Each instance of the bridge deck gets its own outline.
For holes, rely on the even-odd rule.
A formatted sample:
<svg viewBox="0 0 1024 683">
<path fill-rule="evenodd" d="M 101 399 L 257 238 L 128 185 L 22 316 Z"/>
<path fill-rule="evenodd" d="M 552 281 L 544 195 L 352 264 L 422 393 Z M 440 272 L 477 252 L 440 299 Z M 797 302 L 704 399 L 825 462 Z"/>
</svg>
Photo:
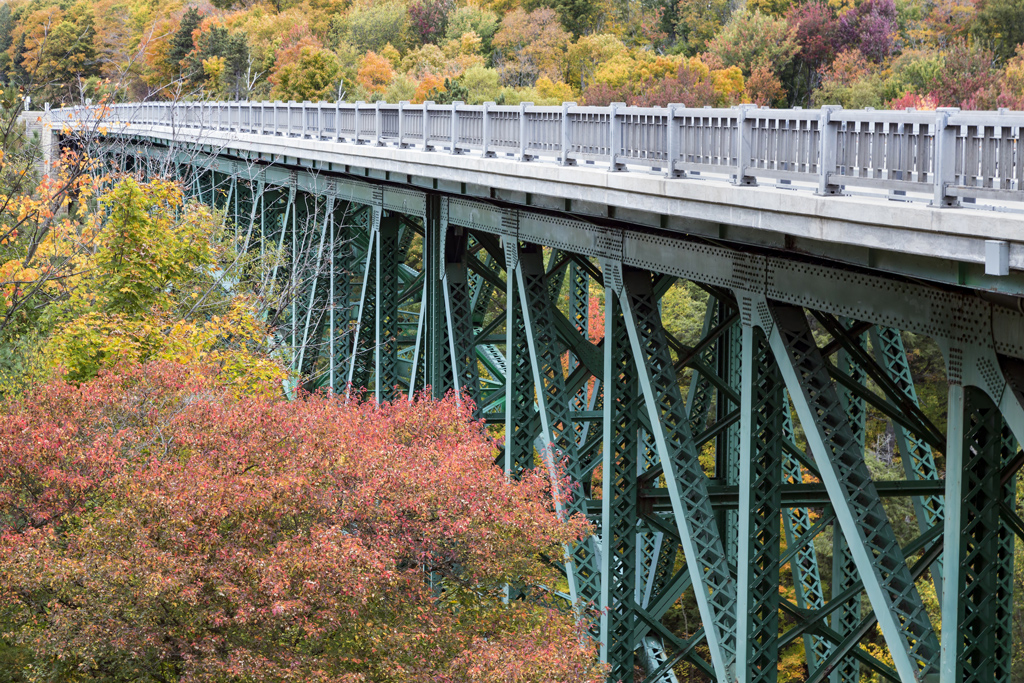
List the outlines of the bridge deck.
<svg viewBox="0 0 1024 683">
<path fill-rule="evenodd" d="M 522 150 L 488 143 L 487 135 L 450 134 L 453 129 L 479 123 L 499 110 L 528 117 L 530 109 L 545 117 L 563 116 L 563 136 L 594 137 L 593 125 L 572 134 L 569 123 L 593 114 L 597 108 L 408 107 L 364 106 L 358 115 L 363 125 L 346 132 L 329 121 L 343 119 L 342 104 L 220 103 L 210 105 L 121 105 L 103 113 L 105 120 L 131 121 L 126 132 L 168 142 L 199 144 L 211 152 L 276 163 L 319 168 L 597 218 L 611 218 L 730 241 L 794 250 L 853 264 L 1011 294 L 1024 294 L 1024 198 L 1014 151 L 1023 116 L 963 113 L 955 120 L 956 171 L 945 184 L 934 171 L 943 150 L 935 113 L 906 113 L 898 125 L 898 112 L 825 112 L 837 122 L 821 124 L 822 112 L 798 110 L 745 110 L 756 124 L 746 133 L 765 143 L 740 170 L 729 147 L 715 158 L 703 143 L 697 155 L 679 152 L 670 171 L 664 129 L 651 129 L 641 143 L 621 142 L 621 155 L 584 152 L 608 149 L 610 132 L 595 146 L 564 141 L 540 123 L 518 135 Z M 425 111 L 446 126 L 447 135 L 414 136 L 386 123 L 387 114 L 417 122 Z M 1004 242 L 1010 275 L 986 276 L 987 240 Z M 846 156 L 825 172 L 829 127 Z M 1000 155 L 971 155 L 970 141 L 980 133 Z M 679 121 L 678 134 L 686 137 L 692 110 L 673 110 L 671 121 Z M 718 137 L 741 136 L 744 127 L 727 117 Z M 626 124 L 635 111 L 652 119 L 668 110 L 618 109 Z M 76 120 L 71 110 L 55 110 L 49 114 L 56 122 Z M 699 110 L 709 120 L 737 110 Z M 946 200 L 935 207 L 939 185 Z M 715 163 L 685 163 L 696 158 Z M 814 134 L 804 141 L 808 125 Z"/>
</svg>

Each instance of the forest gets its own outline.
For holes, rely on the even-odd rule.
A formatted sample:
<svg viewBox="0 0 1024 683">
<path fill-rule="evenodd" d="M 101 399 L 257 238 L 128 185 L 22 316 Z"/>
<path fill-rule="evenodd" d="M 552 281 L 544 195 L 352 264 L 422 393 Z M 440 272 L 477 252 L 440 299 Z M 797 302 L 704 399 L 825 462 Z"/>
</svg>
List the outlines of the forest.
<svg viewBox="0 0 1024 683">
<path fill-rule="evenodd" d="M 279 255 L 247 253 L 221 212 L 190 200 L 175 179 L 120 176 L 70 148 L 48 176 L 37 166 L 38 143 L 18 120 L 23 110 L 85 102 L 220 100 L 468 102 L 727 106 L 1024 109 L 1024 4 L 1017 0 L 593 0 L 353 0 L 169 2 L 154 0 L 0 0 L 0 683 L 59 681 L 390 681 L 493 682 L 604 681 L 597 644 L 582 631 L 598 617 L 588 605 L 572 611 L 541 587 L 560 585 L 552 558 L 594 531 L 585 520 L 552 515 L 552 485 L 544 467 L 511 481 L 492 463 L 503 435 L 474 422 L 466 405 L 451 398 L 385 405 L 297 391 L 273 332 L 290 292 L 266 290 Z M 942 431 L 946 426 L 946 379 L 942 355 L 930 338 L 903 334 L 922 412 Z M 707 292 L 679 281 L 660 300 L 667 328 L 685 344 L 699 340 Z M 905 479 L 890 420 L 873 411 L 867 418 L 868 463 L 876 480 Z M 663 622 L 683 639 L 701 628 L 696 602 L 688 592 L 670 609 Z M 808 677 L 803 645 L 795 642 L 780 654 L 779 683 L 798 683 Z M 903 544 L 918 534 L 911 500 L 892 497 L 885 505 Z M 1014 680 L 1024 680 L 1024 608 L 1014 614 Z M 826 586 L 831 581 L 832 529 L 820 533 L 814 544 Z M 594 289 L 590 300 L 592 342 L 602 339 L 603 291 Z M 865 651 L 889 661 L 878 629 L 862 640 Z M 929 579 L 918 584 L 935 623 L 939 608 Z M 707 681 L 695 667 L 680 663 L 675 672 L 682 681 Z M 1015 588 L 1024 590 L 1024 550 L 1017 542 Z M 794 599 L 789 565 L 782 567 L 785 598 Z"/>
</svg>

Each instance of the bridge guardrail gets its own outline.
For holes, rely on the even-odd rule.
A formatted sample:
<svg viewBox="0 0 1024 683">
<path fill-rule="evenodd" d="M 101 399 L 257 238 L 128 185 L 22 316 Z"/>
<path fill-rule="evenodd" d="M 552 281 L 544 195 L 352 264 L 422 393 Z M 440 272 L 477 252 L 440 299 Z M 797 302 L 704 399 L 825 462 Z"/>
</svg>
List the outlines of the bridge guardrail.
<svg viewBox="0 0 1024 683">
<path fill-rule="evenodd" d="M 845 110 L 831 106 L 813 110 L 758 108 L 750 104 L 731 108 L 628 107 L 618 102 L 604 108 L 566 103 L 561 106 L 434 104 L 252 102 L 184 102 L 180 103 L 138 103 L 54 109 L 49 113 L 56 123 L 105 121 L 402 147 L 462 154 L 472 152 L 488 157 L 513 154 L 520 162 L 549 157 L 564 165 L 601 162 L 618 172 L 631 165 L 660 170 L 672 178 L 719 173 L 737 184 L 754 185 L 759 179 L 813 186 L 820 195 L 841 194 L 846 187 L 889 191 L 890 196 L 930 195 L 932 206 L 955 206 L 978 199 L 1024 202 L 1024 170 L 1020 156 L 1024 112 L 980 112 L 943 109 L 936 111 Z"/>
</svg>

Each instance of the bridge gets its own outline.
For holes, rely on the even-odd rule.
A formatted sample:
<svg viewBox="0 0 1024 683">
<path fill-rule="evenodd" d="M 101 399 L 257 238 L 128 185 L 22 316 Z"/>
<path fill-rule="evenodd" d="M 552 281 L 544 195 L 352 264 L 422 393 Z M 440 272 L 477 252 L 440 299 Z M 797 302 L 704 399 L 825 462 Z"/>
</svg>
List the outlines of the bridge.
<svg viewBox="0 0 1024 683">
<path fill-rule="evenodd" d="M 306 388 L 347 392 L 363 386 L 382 402 L 428 388 L 437 396 L 454 389 L 473 399 L 479 417 L 505 435 L 498 461 L 509 476 L 563 459 L 576 490 L 564 511 L 588 515 L 596 534 L 565 552 L 565 597 L 601 608 L 594 630 L 614 680 L 676 681 L 675 667 L 685 661 L 711 681 L 776 682 L 780 652 L 795 645 L 804 648 L 810 682 L 855 683 L 863 670 L 892 681 L 1011 681 L 1014 543 L 1024 532 L 1014 501 L 1024 427 L 1024 169 L 1019 155 L 1024 114 L 1004 112 L 639 108 L 356 103 L 182 102 L 46 110 L 40 114 L 58 144 L 72 144 L 83 127 L 101 133 L 98 150 L 121 169 L 180 177 L 193 197 L 223 210 L 244 250 L 277 258 L 267 288 L 288 287 L 294 293 L 277 332 Z M 948 388 L 948 420 L 940 427 L 919 405 L 903 334 L 931 339 L 942 351 Z M 869 412 L 890 422 L 904 473 L 899 481 L 873 481 L 866 438 Z M 667 292 L 685 286 L 705 308 L 702 331 L 688 339 L 662 307 Z M 684 640 L 662 620 L 684 593 L 696 600 L 702 624 Z M 918 536 L 899 539 L 884 502 L 912 500 Z M 814 540 L 832 535 L 832 567 L 819 563 Z M 878 628 L 892 661 L 861 645 Z"/>
</svg>

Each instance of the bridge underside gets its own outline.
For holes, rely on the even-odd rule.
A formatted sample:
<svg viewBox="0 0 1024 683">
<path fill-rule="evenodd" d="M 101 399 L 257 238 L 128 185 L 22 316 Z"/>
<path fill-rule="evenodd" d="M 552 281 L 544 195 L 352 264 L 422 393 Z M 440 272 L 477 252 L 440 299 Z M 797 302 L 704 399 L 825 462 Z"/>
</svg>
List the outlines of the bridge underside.
<svg viewBox="0 0 1024 683">
<path fill-rule="evenodd" d="M 437 397 L 455 389 L 472 399 L 481 418 L 505 437 L 498 461 L 510 476 L 561 460 L 576 488 L 566 511 L 588 515 L 596 534 L 565 553 L 563 593 L 601 610 L 594 629 L 614 680 L 674 681 L 683 670 L 717 681 L 776 681 L 781 653 L 802 649 L 810 681 L 854 682 L 866 670 L 895 681 L 1011 681 L 1014 543 L 1024 526 L 1015 509 L 1015 473 L 1024 461 L 1017 444 L 1024 435 L 1024 315 L 969 292 L 804 256 L 622 222 L 512 205 L 499 199 L 472 199 L 386 181 L 211 155 L 167 156 L 167 150 L 149 144 L 126 159 L 136 171 L 177 173 L 193 197 L 224 210 L 244 249 L 274 261 L 265 289 L 290 291 L 288 308 L 277 312 L 279 340 L 304 388 L 347 392 L 364 388 L 378 400 L 396 400 L 428 388 Z M 921 408 L 904 343 L 904 332 L 930 339 L 941 349 L 949 389 L 945 429 Z M 894 480 L 874 481 L 870 467 L 877 445 L 867 443 L 869 418 L 886 422 L 904 472 Z M 897 501 L 911 502 L 917 536 L 900 538 L 891 516 Z M 679 302 L 704 308 L 702 329 L 684 329 L 678 321 Z M 814 541 L 831 536 L 832 561 L 826 566 Z M 680 625 L 680 604 L 697 610 L 700 624 Z M 867 643 L 887 645 L 888 658 Z"/>
</svg>

